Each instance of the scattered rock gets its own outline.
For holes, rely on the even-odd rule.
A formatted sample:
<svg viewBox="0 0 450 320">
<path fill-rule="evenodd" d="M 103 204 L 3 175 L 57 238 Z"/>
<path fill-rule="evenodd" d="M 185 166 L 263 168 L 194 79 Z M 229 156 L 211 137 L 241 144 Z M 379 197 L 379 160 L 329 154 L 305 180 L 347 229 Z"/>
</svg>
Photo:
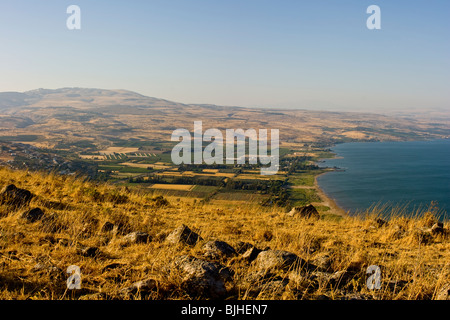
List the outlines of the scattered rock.
<svg viewBox="0 0 450 320">
<path fill-rule="evenodd" d="M 380 218 L 377 218 L 374 220 L 372 225 L 378 228 L 385 226 L 389 223 L 388 222 Z"/>
<path fill-rule="evenodd" d="M 3 189 L 0 193 L 0 204 L 5 204 L 17 208 L 27 206 L 30 202 L 33 196 L 31 192 L 27 190 L 18 188 L 15 185 L 11 184 L 3 188 Z"/>
<path fill-rule="evenodd" d="M 243 254 L 251 248 L 254 247 L 253 245 L 247 242 L 240 241 L 236 243 L 235 248 L 236 252 L 239 254 Z"/>
<path fill-rule="evenodd" d="M 105 222 L 101 228 L 101 232 L 109 232 L 113 230 L 114 228 L 114 224 L 108 221 L 106 222 Z"/>
<path fill-rule="evenodd" d="M 253 246 L 247 250 L 241 257 L 249 262 L 251 262 L 255 260 L 260 252 L 262 252 L 263 251 L 259 249 Z"/>
<path fill-rule="evenodd" d="M 62 269 L 54 265 L 49 262 L 41 261 L 42 262 L 37 262 L 33 267 L 33 271 L 41 275 L 45 275 L 50 277 L 52 279 L 62 279 L 66 276 Z"/>
<path fill-rule="evenodd" d="M 119 294 L 123 297 L 129 297 L 132 295 L 136 295 L 141 294 L 145 295 L 157 289 L 159 284 L 157 280 L 150 278 L 148 279 L 142 280 L 134 283 L 128 287 L 124 288 L 125 289 L 120 290 Z"/>
<path fill-rule="evenodd" d="M 124 243 L 128 245 L 134 244 L 147 243 L 151 241 L 151 238 L 149 234 L 144 232 L 133 232 L 124 236 L 123 239 Z"/>
<path fill-rule="evenodd" d="M 436 223 L 431 227 L 430 232 L 434 235 L 445 234 L 445 230 L 443 226 L 443 223 L 439 222 L 437 223 Z"/>
<path fill-rule="evenodd" d="M 167 236 L 166 241 L 173 244 L 183 243 L 191 246 L 195 245 L 198 241 L 203 240 L 198 234 L 194 232 L 186 226 L 183 224 L 177 228 Z"/>
<path fill-rule="evenodd" d="M 34 271 L 40 271 L 57 272 L 61 272 L 63 271 L 59 268 L 55 266 L 47 264 L 42 262 L 39 262 L 35 264 L 33 268 Z"/>
<path fill-rule="evenodd" d="M 99 248 L 95 247 L 86 247 L 80 250 L 80 254 L 85 257 L 95 257 L 99 255 L 101 253 Z"/>
<path fill-rule="evenodd" d="M 44 215 L 44 212 L 39 208 L 34 208 L 23 213 L 21 217 L 25 219 L 29 222 L 35 222 L 42 219 Z"/>
<path fill-rule="evenodd" d="M 165 231 L 162 231 L 158 233 L 154 236 L 153 241 L 160 242 L 161 242 L 165 241 L 169 233 Z"/>
<path fill-rule="evenodd" d="M 213 259 L 225 258 L 233 256 L 237 254 L 235 250 L 235 249 L 225 242 L 221 241 L 208 241 L 208 242 L 204 244 L 202 248 L 204 253 L 204 256 L 208 258 Z"/>
<path fill-rule="evenodd" d="M 398 224 L 395 224 L 392 229 L 393 229 L 393 232 L 390 237 L 394 240 L 397 240 L 403 238 L 406 234 L 405 228 Z"/>
<path fill-rule="evenodd" d="M 418 229 L 414 230 L 413 235 L 416 240 L 417 241 L 422 244 L 428 244 L 432 242 L 433 240 L 433 235 L 430 229 L 422 228 L 424 229 Z"/>
<path fill-rule="evenodd" d="M 33 266 L 33 270 L 35 271 L 39 271 L 44 270 L 47 268 L 46 264 L 41 262 L 39 262 Z"/>
<path fill-rule="evenodd" d="M 181 276 L 182 283 L 181 287 L 190 295 L 193 297 L 198 297 L 216 299 L 224 296 L 226 292 L 225 281 L 231 278 L 232 274 L 231 270 L 219 264 L 206 261 L 190 256 L 183 255 L 176 258 L 173 263 L 173 268 L 177 270 Z"/>
<path fill-rule="evenodd" d="M 312 258 L 311 263 L 317 266 L 318 270 L 323 271 L 331 271 L 332 269 L 332 264 L 333 260 L 329 254 L 323 253 L 324 254 L 320 254 L 313 259 Z"/>
<path fill-rule="evenodd" d="M 296 217 L 297 216 L 303 218 L 320 218 L 320 216 L 316 208 L 312 205 L 310 205 L 306 206 L 294 207 L 287 215 L 292 217 Z"/>
<path fill-rule="evenodd" d="M 324 285 L 330 287 L 336 288 L 344 286 L 351 280 L 352 276 L 349 272 L 345 270 L 343 270 L 332 273 L 317 271 L 313 272 L 311 278 L 311 280 L 313 280 L 319 283 L 319 285 Z"/>
<path fill-rule="evenodd" d="M 287 270 L 298 266 L 302 266 L 306 264 L 306 262 L 293 253 L 285 251 L 279 250 L 266 250 L 268 251 L 263 251 L 259 253 L 255 261 L 256 265 L 259 270 L 278 269 Z"/>
</svg>

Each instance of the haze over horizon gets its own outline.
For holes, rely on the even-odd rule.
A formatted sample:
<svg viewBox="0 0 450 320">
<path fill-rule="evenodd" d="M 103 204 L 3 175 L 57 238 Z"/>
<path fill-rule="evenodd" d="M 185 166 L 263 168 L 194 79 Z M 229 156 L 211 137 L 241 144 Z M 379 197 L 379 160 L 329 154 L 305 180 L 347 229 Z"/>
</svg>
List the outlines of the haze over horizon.
<svg viewBox="0 0 450 320">
<path fill-rule="evenodd" d="M 0 4 L 0 39 L 3 47 L 0 53 L 0 91 L 15 91 L 22 92 L 39 88 L 53 89 L 67 87 L 122 89 L 133 91 L 148 96 L 189 104 L 210 104 L 245 107 L 296 108 L 315 110 L 377 112 L 403 110 L 450 109 L 450 54 L 448 36 L 450 29 L 449 15 L 450 3 L 438 0 L 417 2 L 376 0 L 366 1 L 349 0 L 337 3 L 330 1 L 220 1 L 192 0 L 151 1 L 131 5 L 123 1 L 118 2 L 77 0 L 72 2 L 51 0 L 44 3 L 26 0 Z M 66 26 L 66 9 L 71 3 L 81 7 L 81 30 L 68 30 Z M 370 30 L 366 28 L 367 7 L 373 3 L 381 7 L 381 30 Z"/>
<path fill-rule="evenodd" d="M 264 110 L 299 110 L 324 112 L 357 113 L 363 114 L 366 113 L 370 114 L 399 115 L 423 115 L 427 114 L 433 118 L 450 117 L 450 109 L 440 108 L 424 108 L 422 109 L 418 108 L 414 109 L 410 108 L 405 109 L 383 110 L 366 110 L 362 109 L 358 110 L 347 110 L 328 108 L 288 107 L 266 106 L 253 106 L 231 105 L 223 105 L 212 103 L 185 103 L 182 101 L 177 101 L 156 97 L 148 96 L 139 92 L 134 91 L 122 88 L 111 89 L 99 88 L 67 87 L 61 88 L 36 88 L 31 90 L 21 91 L 12 91 L 0 92 L 0 110 L 2 106 L 3 98 L 10 98 L 7 96 L 3 96 L 3 94 L 13 93 L 26 94 L 32 94 L 42 90 L 43 92 L 51 91 L 55 93 L 62 93 L 65 89 L 69 92 L 75 92 L 83 95 L 84 90 L 87 96 L 90 96 L 90 91 L 95 90 L 104 91 L 108 96 L 110 92 L 120 93 L 123 92 L 127 92 L 133 95 L 137 95 L 157 101 L 166 101 L 170 103 L 179 104 L 189 106 L 211 106 L 235 108 L 246 108 Z M 100 97 L 103 94 L 99 94 Z"/>
</svg>

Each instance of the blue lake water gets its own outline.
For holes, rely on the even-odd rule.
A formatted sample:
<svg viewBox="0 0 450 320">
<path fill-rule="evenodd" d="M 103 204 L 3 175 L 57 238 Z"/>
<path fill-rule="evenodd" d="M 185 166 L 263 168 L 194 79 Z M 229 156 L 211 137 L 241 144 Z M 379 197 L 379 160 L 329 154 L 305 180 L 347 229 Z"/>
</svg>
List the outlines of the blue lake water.
<svg viewBox="0 0 450 320">
<path fill-rule="evenodd" d="M 437 202 L 442 218 L 450 219 L 450 139 L 445 140 L 400 142 L 346 143 L 337 145 L 331 149 L 336 153 L 338 158 L 325 160 L 320 167 L 338 167 L 345 170 L 331 172 L 319 176 L 317 180 L 319 185 L 326 194 L 335 200 L 338 205 L 354 214 L 365 210 L 376 204 L 392 206 L 405 206 L 413 212 L 418 208 L 428 208 L 432 201 Z"/>
</svg>

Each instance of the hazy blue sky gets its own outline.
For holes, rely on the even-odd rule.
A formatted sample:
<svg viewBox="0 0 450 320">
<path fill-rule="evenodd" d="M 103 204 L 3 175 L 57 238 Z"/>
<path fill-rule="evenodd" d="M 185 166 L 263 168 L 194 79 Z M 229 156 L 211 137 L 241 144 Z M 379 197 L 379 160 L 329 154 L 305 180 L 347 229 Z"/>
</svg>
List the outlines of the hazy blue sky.
<svg viewBox="0 0 450 320">
<path fill-rule="evenodd" d="M 128 89 L 150 96 L 188 103 L 210 103 L 224 105 L 288 107 L 374 111 L 398 108 L 450 108 L 450 1 L 362 0 L 164 0 L 152 1 L 48 0 L 42 1 L 0 0 L 0 91 L 24 91 L 37 88 L 92 87 L 111 89 Z M 67 8 L 71 3 L 81 7 L 81 30 L 69 31 L 66 26 Z M 373 3 L 381 7 L 382 30 L 368 30 L 366 8 Z"/>
</svg>

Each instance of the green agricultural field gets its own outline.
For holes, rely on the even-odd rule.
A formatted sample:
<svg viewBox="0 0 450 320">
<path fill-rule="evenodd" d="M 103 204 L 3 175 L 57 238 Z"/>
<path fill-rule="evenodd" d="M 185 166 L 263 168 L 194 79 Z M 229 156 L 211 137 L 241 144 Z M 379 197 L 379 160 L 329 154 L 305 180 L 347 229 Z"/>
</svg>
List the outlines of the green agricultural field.
<svg viewBox="0 0 450 320">
<path fill-rule="evenodd" d="M 0 141 L 17 142 L 15 141 L 30 142 L 35 141 L 40 137 L 37 135 L 18 135 L 16 136 L 0 136 Z"/>
<path fill-rule="evenodd" d="M 197 185 L 192 190 L 192 191 L 197 192 L 211 193 L 217 191 L 219 188 L 215 186 Z"/>
<path fill-rule="evenodd" d="M 320 202 L 321 200 L 314 189 L 290 189 L 289 191 L 290 199 L 293 207 L 294 206 L 302 206 L 310 204 L 312 202 Z"/>
<path fill-rule="evenodd" d="M 294 174 L 289 176 L 288 181 L 291 185 L 296 186 L 314 186 L 316 174 L 312 173 L 304 173 L 302 174 Z"/>
<path fill-rule="evenodd" d="M 233 192 L 221 192 L 217 194 L 212 198 L 215 200 L 238 201 L 255 202 L 260 202 L 269 197 L 268 195 L 264 195 L 258 194 L 248 191 L 235 191 Z"/>
</svg>

